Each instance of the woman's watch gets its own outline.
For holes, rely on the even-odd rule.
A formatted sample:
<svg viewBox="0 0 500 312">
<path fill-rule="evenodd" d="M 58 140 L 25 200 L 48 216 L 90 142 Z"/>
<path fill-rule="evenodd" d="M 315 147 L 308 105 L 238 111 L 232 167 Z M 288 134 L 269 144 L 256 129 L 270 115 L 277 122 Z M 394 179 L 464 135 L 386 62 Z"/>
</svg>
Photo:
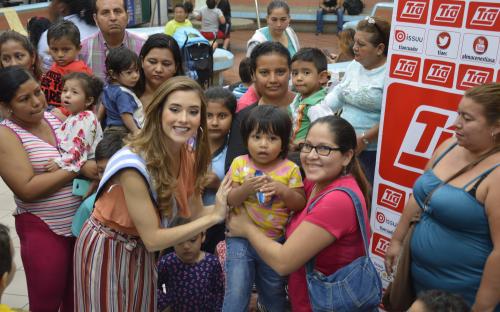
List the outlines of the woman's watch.
<svg viewBox="0 0 500 312">
<path fill-rule="evenodd" d="M 365 145 L 369 145 L 370 143 L 370 142 L 366 136 L 366 132 L 362 132 L 361 139 L 361 140 Z"/>
</svg>

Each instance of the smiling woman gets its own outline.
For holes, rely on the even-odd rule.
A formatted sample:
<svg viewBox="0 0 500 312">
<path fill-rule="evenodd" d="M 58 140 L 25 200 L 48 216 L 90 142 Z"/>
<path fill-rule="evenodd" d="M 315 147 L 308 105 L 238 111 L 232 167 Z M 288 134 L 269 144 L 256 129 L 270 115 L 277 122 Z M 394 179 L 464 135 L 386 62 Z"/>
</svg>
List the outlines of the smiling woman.
<svg viewBox="0 0 500 312">
<path fill-rule="evenodd" d="M 155 252 L 180 243 L 224 220 L 227 206 L 227 196 L 230 186 L 227 179 L 222 181 L 214 206 L 202 207 L 201 192 L 209 161 L 206 115 L 206 103 L 203 91 L 197 82 L 186 77 L 174 77 L 165 82 L 158 90 L 145 111 L 146 116 L 144 126 L 136 136 L 129 140 L 127 146 L 115 154 L 109 161 L 98 189 L 94 212 L 83 228 L 77 241 L 75 255 L 75 271 L 76 311 L 155 311 L 157 286 Z M 194 220 L 186 224 L 169 228 L 180 216 Z M 188 143 L 192 137 L 196 137 L 194 151 Z"/>
</svg>

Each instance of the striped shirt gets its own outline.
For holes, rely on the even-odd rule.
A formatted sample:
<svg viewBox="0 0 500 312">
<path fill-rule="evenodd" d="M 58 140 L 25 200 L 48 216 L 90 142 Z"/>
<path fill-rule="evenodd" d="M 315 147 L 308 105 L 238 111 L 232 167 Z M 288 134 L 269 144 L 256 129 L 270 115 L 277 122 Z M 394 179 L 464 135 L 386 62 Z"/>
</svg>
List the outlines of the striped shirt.
<svg viewBox="0 0 500 312">
<path fill-rule="evenodd" d="M 106 82 L 106 75 L 105 60 L 108 53 L 109 49 L 101 32 L 99 30 L 98 32 L 88 37 L 82 41 L 82 47 L 80 53 L 80 59 L 87 63 L 87 64 L 93 71 L 94 75 Z M 133 51 L 138 55 L 146 39 L 138 35 L 125 31 L 124 39 L 121 46 L 123 46 Z"/>
<path fill-rule="evenodd" d="M 64 236 L 71 236 L 71 229 L 72 219 L 81 202 L 81 197 L 72 195 L 72 183 L 68 183 L 56 192 L 44 198 L 25 203 L 14 194 L 14 198 L 17 206 L 14 215 L 25 213 L 30 213 L 38 217 L 47 224 L 54 233 Z M 49 160 L 61 157 L 57 147 L 46 142 L 29 132 L 10 120 L 6 119 L 0 125 L 10 128 L 17 136 L 21 142 L 27 154 L 35 174 L 41 174 L 46 173 L 45 167 Z M 45 112 L 44 117 L 45 121 L 49 124 L 53 131 L 57 130 L 61 125 L 61 121 L 52 115 L 51 113 Z"/>
</svg>

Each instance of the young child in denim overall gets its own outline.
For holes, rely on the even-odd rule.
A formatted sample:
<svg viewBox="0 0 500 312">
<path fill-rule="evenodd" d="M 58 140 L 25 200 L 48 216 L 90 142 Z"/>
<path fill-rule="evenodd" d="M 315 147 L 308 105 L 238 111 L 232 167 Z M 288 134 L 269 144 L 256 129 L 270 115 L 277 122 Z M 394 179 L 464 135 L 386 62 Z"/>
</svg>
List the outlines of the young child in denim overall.
<svg viewBox="0 0 500 312">
<path fill-rule="evenodd" d="M 299 211 L 304 208 L 306 202 L 299 167 L 294 163 L 286 159 L 291 131 L 291 122 L 285 111 L 272 105 L 260 105 L 255 107 L 243 123 L 241 129 L 243 140 L 248 148 L 249 154 L 240 156 L 233 160 L 230 171 L 233 183 L 233 187 L 228 196 L 228 202 L 231 206 L 245 209 L 252 220 L 267 236 L 282 243 L 289 217 L 293 211 Z M 259 302 L 264 305 L 267 311 L 286 311 L 286 297 L 284 285 L 284 278 L 280 276 L 260 258 L 254 249 L 246 239 L 234 237 L 226 238 L 227 250 L 225 269 L 226 273 L 226 287 L 223 307 L 223 311 L 235 312 L 240 311 L 246 311 L 254 281 L 259 295 Z"/>
</svg>

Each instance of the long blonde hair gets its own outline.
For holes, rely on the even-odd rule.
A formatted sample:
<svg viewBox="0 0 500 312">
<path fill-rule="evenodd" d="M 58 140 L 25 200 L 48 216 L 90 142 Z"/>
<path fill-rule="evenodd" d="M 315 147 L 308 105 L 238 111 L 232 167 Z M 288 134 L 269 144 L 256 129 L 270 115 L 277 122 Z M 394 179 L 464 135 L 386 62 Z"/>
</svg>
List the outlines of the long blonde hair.
<svg viewBox="0 0 500 312">
<path fill-rule="evenodd" d="M 209 165 L 210 159 L 207 131 L 206 106 L 206 100 L 203 90 L 195 80 L 182 76 L 170 78 L 160 86 L 154 94 L 151 102 L 145 109 L 145 123 L 139 134 L 127 140 L 128 144 L 132 150 L 140 155 L 145 159 L 147 168 L 153 182 L 158 198 L 159 211 L 164 215 L 169 215 L 172 208 L 172 199 L 175 194 L 177 183 L 177 176 L 172 167 L 172 163 L 178 160 L 172 152 L 169 147 L 172 143 L 170 138 L 164 134 L 162 126 L 162 116 L 166 101 L 171 94 L 177 91 L 195 91 L 201 99 L 200 126 L 197 130 L 197 136 L 195 148 L 195 167 L 193 171 L 196 176 L 195 193 L 200 195 L 202 185 Z"/>
</svg>

